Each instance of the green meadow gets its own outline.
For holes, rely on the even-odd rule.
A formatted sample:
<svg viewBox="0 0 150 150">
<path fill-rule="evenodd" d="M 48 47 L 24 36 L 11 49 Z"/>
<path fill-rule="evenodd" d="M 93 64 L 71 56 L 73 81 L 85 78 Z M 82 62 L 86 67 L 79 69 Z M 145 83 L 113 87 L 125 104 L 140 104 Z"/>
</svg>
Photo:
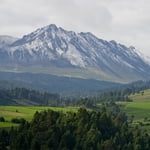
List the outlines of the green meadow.
<svg viewBox="0 0 150 150">
<path fill-rule="evenodd" d="M 142 92 L 132 95 L 130 95 L 130 98 L 134 101 L 132 102 L 118 102 L 119 105 L 120 103 L 121 109 L 121 110 L 125 112 L 127 115 L 129 120 L 132 116 L 133 118 L 133 124 L 141 124 L 141 128 L 146 129 L 149 131 L 150 131 L 150 88 L 149 90 L 145 90 L 143 94 Z"/>
<path fill-rule="evenodd" d="M 39 107 L 31 106 L 33 107 L 25 106 L 0 106 L 0 117 L 4 117 L 5 118 L 5 122 L 0 122 L 0 128 L 5 127 L 17 126 L 19 124 L 15 124 L 11 122 L 11 119 L 14 118 L 23 118 L 27 120 L 27 121 L 31 121 L 35 112 L 38 111 L 42 111 L 50 109 L 56 111 L 69 112 L 71 111 L 76 112 L 78 108 L 79 107 L 66 107 L 62 108 L 56 107 L 49 107 L 37 106 Z"/>
<path fill-rule="evenodd" d="M 136 121 L 137 120 L 141 120 L 145 118 L 146 117 L 150 119 L 150 90 L 145 90 L 143 94 L 141 93 L 135 94 L 130 96 L 130 100 L 131 99 L 134 101 L 132 102 L 120 102 L 118 103 L 122 105 L 122 110 L 125 111 L 128 116 L 134 115 Z"/>
</svg>

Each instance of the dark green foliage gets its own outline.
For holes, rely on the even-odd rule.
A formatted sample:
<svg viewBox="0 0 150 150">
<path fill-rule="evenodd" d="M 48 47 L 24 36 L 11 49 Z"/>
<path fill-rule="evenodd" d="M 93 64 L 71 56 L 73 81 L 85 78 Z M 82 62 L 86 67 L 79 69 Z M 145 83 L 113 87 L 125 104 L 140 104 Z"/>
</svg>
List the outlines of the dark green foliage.
<svg viewBox="0 0 150 150">
<path fill-rule="evenodd" d="M 136 149 L 143 150 L 150 150 L 150 139 L 149 135 L 142 131 L 137 128 L 133 129 L 129 128 L 126 120 L 126 116 L 122 113 L 114 114 L 116 115 L 110 114 L 104 110 L 98 111 L 99 112 L 92 111 L 88 111 L 84 108 L 80 108 L 77 113 L 70 112 L 66 113 L 57 112 L 50 110 L 39 113 L 40 112 L 36 112 L 33 119 L 31 123 L 25 122 L 20 125 L 18 129 L 12 129 L 8 132 L 1 131 L 0 133 L 1 144 L 3 149 L 5 150 L 7 145 L 12 150 L 138 150 Z M 1 139 L 1 136 L 5 137 Z"/>
<path fill-rule="evenodd" d="M 13 88 L 15 89 L 4 90 L 0 90 L 0 105 L 36 105 L 49 106 L 53 106 L 58 107 L 58 106 L 62 107 L 67 106 L 73 106 L 75 105 L 88 107 L 93 108 L 94 106 L 93 100 L 87 99 L 83 99 L 79 100 L 75 99 L 65 99 L 60 96 L 61 95 L 44 92 L 41 92 L 24 88 Z M 15 111 L 18 112 L 18 110 Z"/>
<path fill-rule="evenodd" d="M 0 129 L 0 150 L 6 150 L 6 146 L 10 145 L 9 144 L 9 135 L 7 131 L 2 129 L 1 131 Z"/>
<path fill-rule="evenodd" d="M 22 123 L 23 124 L 27 121 L 25 119 L 21 118 L 12 118 L 11 121 L 13 123 L 21 124 Z"/>
<path fill-rule="evenodd" d="M 10 90 L 10 93 L 14 99 L 26 99 L 37 103 L 42 105 L 46 105 L 48 104 L 50 100 L 55 101 L 56 99 L 56 101 L 59 99 L 59 95 L 57 94 L 45 93 L 47 92 L 43 93 L 38 91 L 26 89 L 27 88 L 17 88 Z"/>
<path fill-rule="evenodd" d="M 96 106 L 95 107 L 95 103 L 94 99 L 90 98 L 81 98 L 80 100 L 76 100 L 74 103 L 74 105 L 87 107 L 88 108 L 95 108 Z"/>
<path fill-rule="evenodd" d="M 58 94 L 51 93 L 45 92 L 40 92 L 35 90 L 31 90 L 24 88 L 14 88 L 14 86 L 10 86 L 9 88 L 5 88 L 4 86 L 4 89 L 1 88 L 1 81 L 3 86 L 5 82 L 6 84 L 7 82 L 5 81 L 4 83 L 1 80 L 0 85 L 0 105 L 42 105 L 57 106 L 55 107 L 61 106 L 61 107 L 74 105 L 83 106 L 90 108 L 95 108 L 96 104 L 97 103 L 114 101 L 112 102 L 119 101 L 133 101 L 127 97 L 131 94 L 142 91 L 141 94 L 144 94 L 143 90 L 150 88 L 150 81 L 144 82 L 145 81 L 140 81 L 130 84 L 122 86 L 118 89 L 111 91 L 103 92 L 102 94 L 102 90 L 98 90 L 101 92 L 94 92 L 93 90 L 93 95 L 96 93 L 100 93 L 95 96 L 85 96 L 85 98 L 81 98 L 79 101 L 79 98 L 71 97 L 62 97 Z M 90 87 L 91 85 L 89 82 L 88 86 Z M 45 81 L 44 83 L 47 82 L 49 81 Z M 80 89 L 80 86 L 77 87 Z M 72 95 L 74 93 L 73 91 Z M 77 95 L 80 96 L 82 95 Z"/>
<path fill-rule="evenodd" d="M 118 90 L 107 92 L 103 92 L 105 93 L 99 94 L 101 95 L 96 98 L 96 102 L 106 102 L 110 101 L 108 102 L 113 101 L 113 102 L 120 101 L 128 101 L 129 102 L 133 100 L 129 99 L 129 97 L 128 96 L 132 93 L 128 91 L 127 93 L 126 89 L 122 89 L 124 90 Z"/>
<path fill-rule="evenodd" d="M 0 122 L 5 122 L 5 118 L 4 117 L 0 117 Z"/>
<path fill-rule="evenodd" d="M 48 105 L 57 106 L 58 103 L 59 105 L 60 100 L 60 96 L 58 94 L 54 94 L 45 92 L 41 92 L 33 90 L 31 90 L 24 88 L 14 88 L 16 89 L 5 90 L 7 89 L 3 90 L 0 90 L 0 105 L 10 105 L 15 104 L 16 106 L 18 101 L 18 103 L 21 102 L 31 102 L 28 104 L 33 105 L 33 104 L 36 105 Z"/>
<path fill-rule="evenodd" d="M 131 93 L 132 92 L 126 92 L 126 88 L 124 93 L 124 89 L 122 90 L 118 90 L 106 92 L 100 94 L 99 96 L 86 98 L 81 98 L 80 100 L 76 100 L 75 105 L 84 106 L 88 108 L 96 108 L 96 104 L 99 103 L 105 102 L 106 104 L 106 102 L 113 103 L 117 101 L 125 101 L 129 102 L 133 101 L 128 97 Z"/>
<path fill-rule="evenodd" d="M 104 92 L 99 95 L 95 97 L 89 98 L 93 100 L 93 103 L 105 102 L 109 102 L 114 101 L 112 102 L 120 101 L 124 101 L 131 102 L 132 100 L 128 97 L 129 95 L 141 92 L 142 96 L 144 94 L 143 90 L 150 89 L 150 81 L 136 81 L 138 82 L 134 82 L 130 84 L 128 84 L 119 88 L 119 89 L 112 90 L 110 91 Z"/>
</svg>

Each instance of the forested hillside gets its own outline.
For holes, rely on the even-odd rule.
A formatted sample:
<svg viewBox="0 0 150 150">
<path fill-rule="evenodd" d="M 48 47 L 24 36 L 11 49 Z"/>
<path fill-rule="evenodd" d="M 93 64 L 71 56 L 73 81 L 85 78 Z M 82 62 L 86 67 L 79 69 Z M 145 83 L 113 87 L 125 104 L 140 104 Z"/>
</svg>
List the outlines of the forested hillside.
<svg viewBox="0 0 150 150">
<path fill-rule="evenodd" d="M 149 81 L 145 82 L 141 81 L 135 82 L 131 84 L 125 85 L 119 88 L 117 88 L 113 90 L 109 90 L 105 92 L 100 92 L 98 93 L 94 96 L 90 95 L 92 96 L 78 97 L 74 98 L 70 97 L 67 98 L 63 97 L 56 93 L 43 92 L 35 90 L 33 90 L 25 88 L 15 88 L 12 83 L 12 85 L 5 81 L 5 82 L 1 82 L 0 87 L 2 87 L 6 83 L 7 87 L 4 89 L 0 88 L 0 105 L 34 105 L 53 106 L 66 106 L 83 105 L 87 107 L 92 107 L 96 105 L 97 103 L 114 101 L 112 102 L 121 101 L 132 101 L 129 97 L 129 95 L 137 93 L 150 88 L 150 83 Z"/>
<path fill-rule="evenodd" d="M 15 150 L 150 150 L 150 136 L 145 132 L 140 131 L 137 127 L 135 128 L 130 128 L 127 123 L 126 116 L 122 113 L 114 113 L 110 114 L 104 109 L 98 112 L 92 111 L 88 111 L 82 108 L 76 113 L 72 112 L 67 113 L 57 112 L 50 110 L 39 113 L 40 112 L 36 112 L 34 117 L 31 123 L 25 122 L 21 124 L 19 128 L 15 129 L 12 128 L 10 131 L 2 130 L 0 132 L 0 150 L 8 150 L 6 149 Z"/>
<path fill-rule="evenodd" d="M 95 97 L 93 96 L 94 97 L 90 98 L 92 100 L 93 98 L 93 102 L 97 103 L 102 102 L 115 101 L 113 102 L 120 101 L 133 101 L 128 97 L 132 94 L 139 93 L 141 92 L 142 94 L 143 90 L 145 90 L 150 89 L 150 81 L 136 81 L 138 82 L 134 82 L 123 86 L 119 88 L 117 88 L 113 90 L 108 91 L 101 93 Z"/>
<path fill-rule="evenodd" d="M 54 94 L 45 92 L 41 92 L 37 91 L 24 88 L 13 88 L 15 89 L 11 89 L 5 90 L 7 89 L 2 90 L 1 88 L 0 93 L 0 105 L 57 105 L 57 104 L 59 100 L 60 99 L 58 94 Z"/>
<path fill-rule="evenodd" d="M 0 70 L 0 89 L 3 85 L 3 87 L 9 88 L 14 87 L 20 87 L 31 88 L 37 90 L 44 91 L 52 93 L 58 93 L 66 97 L 75 97 L 89 95 L 93 95 L 97 92 L 101 92 L 112 89 L 118 87 L 119 87 L 123 84 L 117 83 L 104 81 L 89 79 L 78 78 L 58 76 L 49 74 L 50 73 L 45 74 L 41 73 L 25 73 L 5 72 L 1 72 Z M 62 70 L 66 75 L 66 71 Z M 43 71 L 42 68 L 40 68 L 38 69 Z M 7 84 L 4 84 L 4 80 L 5 82 Z M 70 69 L 69 72 L 72 72 Z M 34 70 L 33 67 L 32 70 Z"/>
</svg>

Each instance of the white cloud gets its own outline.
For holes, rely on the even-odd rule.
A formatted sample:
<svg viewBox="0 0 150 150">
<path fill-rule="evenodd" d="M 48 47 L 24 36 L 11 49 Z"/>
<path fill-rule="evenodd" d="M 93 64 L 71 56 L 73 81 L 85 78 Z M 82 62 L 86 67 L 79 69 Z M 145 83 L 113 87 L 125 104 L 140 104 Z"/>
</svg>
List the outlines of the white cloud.
<svg viewBox="0 0 150 150">
<path fill-rule="evenodd" d="M 150 1 L 148 0 L 112 0 L 50 0 L 0 0 L 0 21 L 1 19 L 0 28 L 0 34 L 6 34 L 14 36 L 21 36 L 25 34 L 29 33 L 40 27 L 53 23 L 66 29 L 70 30 L 74 30 L 78 32 L 84 31 L 85 32 L 92 32 L 101 38 L 108 40 L 115 40 L 122 43 L 129 45 L 133 45 L 142 51 L 146 54 L 150 56 L 150 49 L 149 51 L 150 44 L 149 40 L 150 30 L 149 26 L 150 24 L 150 15 L 149 11 L 150 7 Z"/>
</svg>

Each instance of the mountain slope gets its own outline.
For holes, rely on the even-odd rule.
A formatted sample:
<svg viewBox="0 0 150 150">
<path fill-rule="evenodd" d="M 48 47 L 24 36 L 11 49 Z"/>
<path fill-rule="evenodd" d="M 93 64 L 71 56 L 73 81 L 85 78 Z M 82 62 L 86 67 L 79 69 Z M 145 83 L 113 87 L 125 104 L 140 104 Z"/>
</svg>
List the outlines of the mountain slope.
<svg viewBox="0 0 150 150">
<path fill-rule="evenodd" d="M 126 82 L 133 81 L 141 79 L 150 79 L 150 65 L 139 55 L 134 47 L 127 47 L 114 41 L 109 42 L 98 38 L 90 33 L 76 33 L 72 31 L 67 31 L 53 24 L 48 26 L 38 29 L 30 34 L 24 36 L 20 39 L 14 42 L 0 50 L 0 58 L 1 65 L 0 69 L 6 68 L 10 65 L 9 69 L 13 70 L 17 67 L 17 71 L 24 71 L 21 66 L 25 67 L 27 72 L 33 71 L 37 72 L 41 69 L 30 69 L 31 66 L 40 66 L 47 69 L 42 69 L 42 70 L 49 70 L 49 73 L 62 76 L 69 76 L 85 78 L 89 78 L 88 76 L 80 74 L 80 72 L 84 70 L 89 74 L 90 74 L 90 78 L 95 78 L 95 79 L 120 82 Z M 76 72 L 72 76 L 72 73 L 68 71 L 68 68 Z M 61 69 L 62 67 L 65 73 L 61 73 Z M 46 73 L 45 71 L 42 73 Z M 56 70 L 58 71 L 51 71 Z"/>
<path fill-rule="evenodd" d="M 30 88 L 42 91 L 46 91 L 52 93 L 58 93 L 62 95 L 64 97 L 70 97 L 70 96 L 74 97 L 94 95 L 101 92 L 113 89 L 113 88 L 117 88 L 122 86 L 122 84 L 115 83 L 111 82 L 101 81 L 89 79 L 72 78 L 68 77 L 62 77 L 51 75 L 43 74 L 23 73 L 2 72 L 1 72 L 0 73 L 0 89 L 5 89 L 3 88 L 10 89 L 16 87 L 23 87 Z M 3 82 L 1 81 L 2 79 L 3 81 Z"/>
<path fill-rule="evenodd" d="M 0 36 L 0 48 L 2 48 L 10 45 L 19 39 L 14 37 L 3 35 L 5 36 Z"/>
</svg>

